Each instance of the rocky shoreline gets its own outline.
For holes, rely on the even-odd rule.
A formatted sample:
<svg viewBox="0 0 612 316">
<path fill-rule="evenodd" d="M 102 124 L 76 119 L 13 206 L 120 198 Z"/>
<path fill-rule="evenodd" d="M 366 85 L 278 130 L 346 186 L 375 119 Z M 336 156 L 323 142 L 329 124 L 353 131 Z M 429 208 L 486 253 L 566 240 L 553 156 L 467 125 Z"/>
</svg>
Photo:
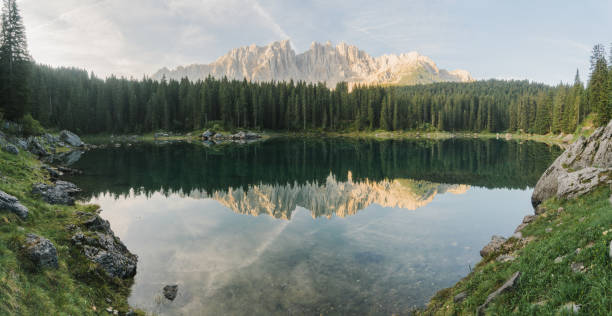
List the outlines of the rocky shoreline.
<svg viewBox="0 0 612 316">
<path fill-rule="evenodd" d="M 0 131 L 0 146 L 2 150 L 12 155 L 19 156 L 21 151 L 28 151 L 40 160 L 51 162 L 56 161 L 62 164 L 56 166 L 41 164 L 42 173 L 46 173 L 46 181 L 33 183 L 30 194 L 34 200 L 40 200 L 51 205 L 66 206 L 75 206 L 75 194 L 81 191 L 75 184 L 58 179 L 65 173 L 80 173 L 81 171 L 70 168 L 63 164 L 69 164 L 80 157 L 83 151 L 90 148 L 75 134 L 68 131 L 61 131 L 57 137 L 47 133 L 42 136 L 23 138 L 12 136 L 7 136 Z M 132 280 L 136 273 L 138 257 L 129 251 L 111 229 L 109 222 L 99 217 L 100 209 L 96 209 L 92 211 L 75 211 L 76 221 L 63 228 L 70 238 L 66 241 L 72 249 L 68 252 L 88 261 L 86 265 L 96 268 L 89 273 L 99 273 L 106 276 L 108 284 L 117 282 L 113 279 Z M 57 245 L 45 236 L 33 233 L 26 233 L 21 246 L 24 257 L 28 259 L 36 271 L 55 270 L 59 269 L 60 253 Z M 0 190 L 0 210 L 14 213 L 24 222 L 29 221 L 30 210 L 16 197 Z M 106 309 L 116 315 L 135 315 L 134 310 L 118 310 L 110 306 Z M 83 259 L 71 258 L 63 258 L 64 262 L 78 261 Z M 6 216 L 4 220 L 8 222 Z"/>
<path fill-rule="evenodd" d="M 480 253 L 482 260 L 479 265 L 492 261 L 501 263 L 514 261 L 518 259 L 520 250 L 537 239 L 533 236 L 523 237 L 523 231 L 537 221 L 550 221 L 550 218 L 562 217 L 566 211 L 563 207 L 552 209 L 547 208 L 543 202 L 553 198 L 562 201 L 573 200 L 593 192 L 603 186 L 609 186 L 612 190 L 612 120 L 608 125 L 598 128 L 589 138 L 581 137 L 569 146 L 562 155 L 557 158 L 541 177 L 535 187 L 531 201 L 534 208 L 534 214 L 525 216 L 521 223 L 517 227 L 511 237 L 507 238 L 500 236 L 494 235 L 489 243 L 483 247 Z M 488 305 L 502 294 L 513 289 L 520 280 L 524 271 L 516 271 L 498 288 L 491 292 L 486 299 L 476 310 L 477 315 L 485 315 Z M 588 269 L 583 262 L 567 260 L 569 254 L 560 255 L 554 259 L 554 264 L 565 264 L 575 273 L 583 273 Z M 423 315 L 446 315 L 442 309 L 432 308 L 438 295 L 445 295 L 447 289 L 439 292 L 430 302 L 426 311 L 419 313 Z M 559 312 L 579 313 L 582 305 L 571 302 L 562 306 Z M 453 304 L 459 305 L 471 295 L 468 291 L 463 291 L 451 297 Z M 572 255 L 577 255 L 585 249 L 589 249 L 595 246 L 594 242 L 589 242 L 582 248 L 576 248 Z M 606 246 L 608 260 L 612 262 L 612 239 Z M 553 232 L 553 227 L 546 227 L 544 233 L 549 233 Z M 586 221 L 586 217 L 580 217 L 578 222 Z M 612 231 L 604 230 L 603 235 Z M 609 200 L 612 204 L 612 195 Z"/>
</svg>

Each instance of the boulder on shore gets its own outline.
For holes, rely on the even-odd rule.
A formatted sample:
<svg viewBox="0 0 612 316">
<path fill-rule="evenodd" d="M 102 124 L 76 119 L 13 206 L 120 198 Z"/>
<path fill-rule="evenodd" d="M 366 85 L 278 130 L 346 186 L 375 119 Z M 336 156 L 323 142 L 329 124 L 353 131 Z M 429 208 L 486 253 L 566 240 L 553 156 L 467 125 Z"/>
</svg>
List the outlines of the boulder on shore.
<svg viewBox="0 0 612 316">
<path fill-rule="evenodd" d="M 72 183 L 64 181 L 58 181 L 54 184 L 38 183 L 34 184 L 32 191 L 33 194 L 41 195 L 44 201 L 48 203 L 53 204 L 74 205 L 74 199 L 73 195 L 81 191 L 77 186 Z"/>
<path fill-rule="evenodd" d="M 27 143 L 27 147 L 28 151 L 35 155 L 40 156 L 48 156 L 49 154 L 48 152 L 38 139 L 35 137 L 29 137 Z"/>
<path fill-rule="evenodd" d="M 34 234 L 27 234 L 26 239 L 25 249 L 28 256 L 37 267 L 42 268 L 58 268 L 58 264 L 57 251 L 54 245 L 48 239 L 38 236 Z"/>
<path fill-rule="evenodd" d="M 14 155 L 18 155 L 19 154 L 19 150 L 15 145 L 11 144 L 7 144 L 1 147 L 5 151 Z"/>
<path fill-rule="evenodd" d="M 29 212 L 27 208 L 21 204 L 17 198 L 4 192 L 0 190 L 0 210 L 8 210 L 14 213 L 23 219 L 27 218 Z"/>
<path fill-rule="evenodd" d="M 500 249 L 507 239 L 501 236 L 496 235 L 492 236 L 491 241 L 480 250 L 480 256 L 485 257 L 496 251 Z"/>
<path fill-rule="evenodd" d="M 607 126 L 598 128 L 589 138 L 581 137 L 575 142 L 569 146 L 565 152 L 555 160 L 553 164 L 549 167 L 536 184 L 532 197 L 532 204 L 534 208 L 544 201 L 552 197 L 565 198 L 574 198 L 592 191 L 595 188 L 603 184 L 612 184 L 612 119 Z"/>
<path fill-rule="evenodd" d="M 75 134 L 71 132 L 66 130 L 62 130 L 60 133 L 60 140 L 74 147 L 80 147 L 84 145 L 84 144 L 79 137 Z"/>
<path fill-rule="evenodd" d="M 79 227 L 72 238 L 72 242 L 83 250 L 85 257 L 92 262 L 96 263 L 99 267 L 108 277 L 125 279 L 133 277 L 136 273 L 137 263 L 138 257 L 130 252 L 120 239 L 114 235 L 109 223 L 98 215 L 94 214 L 83 213 L 82 216 L 90 217 L 82 222 L 83 228 L 86 228 L 85 234 Z"/>
<path fill-rule="evenodd" d="M 215 133 L 209 130 L 206 131 L 201 135 L 203 139 L 207 140 L 212 138 L 215 134 Z"/>
</svg>

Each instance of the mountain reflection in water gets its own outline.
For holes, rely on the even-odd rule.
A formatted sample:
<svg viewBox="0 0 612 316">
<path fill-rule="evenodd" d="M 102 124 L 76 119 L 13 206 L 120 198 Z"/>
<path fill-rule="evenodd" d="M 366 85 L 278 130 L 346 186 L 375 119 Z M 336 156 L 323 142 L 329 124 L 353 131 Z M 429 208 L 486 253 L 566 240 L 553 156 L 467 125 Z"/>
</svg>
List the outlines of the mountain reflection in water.
<svg viewBox="0 0 612 316">
<path fill-rule="evenodd" d="M 84 170 L 84 174 L 69 178 L 84 190 L 83 199 L 101 206 L 113 229 L 130 250 L 139 256 L 138 270 L 129 301 L 134 306 L 159 315 L 402 315 L 423 304 L 438 290 L 457 282 L 479 259 L 478 250 L 495 234 L 510 235 L 525 214 L 532 212 L 529 197 L 539 176 L 560 152 L 559 148 L 539 143 L 490 140 L 398 141 L 287 138 L 270 140 L 255 144 L 206 147 L 199 144 L 136 144 L 128 148 L 106 148 L 87 152 L 72 167 Z M 165 284 L 179 284 L 178 297 L 172 302 L 162 299 L 161 290 Z"/>
<path fill-rule="evenodd" d="M 226 191 L 216 191 L 211 194 L 196 190 L 184 195 L 193 198 L 212 198 L 237 213 L 256 216 L 261 215 L 267 215 L 288 220 L 298 205 L 310 211 L 313 218 L 338 216 L 343 217 L 352 215 L 374 203 L 384 207 L 393 207 L 411 210 L 415 210 L 430 203 L 437 194 L 447 193 L 460 194 L 465 193 L 470 187 L 466 185 L 448 185 L 408 179 L 400 179 L 376 181 L 365 180 L 354 182 L 350 171 L 346 181 L 338 181 L 331 173 L 323 184 L 314 183 L 283 185 L 271 184 L 251 185 L 247 189 L 239 188 L 230 188 Z"/>
</svg>

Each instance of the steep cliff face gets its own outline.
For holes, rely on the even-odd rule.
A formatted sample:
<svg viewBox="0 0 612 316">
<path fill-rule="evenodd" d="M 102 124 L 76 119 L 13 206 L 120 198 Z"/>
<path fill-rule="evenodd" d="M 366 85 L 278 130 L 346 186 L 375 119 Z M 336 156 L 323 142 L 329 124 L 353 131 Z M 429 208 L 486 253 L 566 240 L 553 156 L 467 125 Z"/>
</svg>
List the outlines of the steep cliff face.
<svg viewBox="0 0 612 316">
<path fill-rule="evenodd" d="M 587 193 L 602 184 L 612 184 L 612 120 L 607 126 L 598 128 L 588 139 L 581 137 L 574 143 L 560 156 L 555 161 L 546 171 L 539 180 L 534 190 L 532 197 L 532 203 L 535 208 L 545 200 L 553 197 L 566 198 L 574 198 Z"/>
<path fill-rule="evenodd" d="M 186 66 L 180 66 L 172 70 L 164 68 L 153 75 L 153 79 L 160 79 L 164 76 L 169 79 L 179 79 L 187 76 L 192 80 L 203 79 L 210 75 L 216 78 L 228 77 L 230 79 L 258 81 L 287 81 L 326 82 L 330 88 L 343 81 L 352 84 L 399 84 L 406 85 L 437 82 L 468 82 L 473 80 L 469 72 L 462 70 L 449 71 L 438 68 L 432 60 L 415 52 L 397 55 L 385 55 L 375 58 L 355 46 L 341 43 L 334 47 L 330 42 L 323 44 L 314 42 L 308 51 L 297 55 L 287 40 L 279 42 L 275 42 L 263 47 L 253 45 L 234 49 L 211 64 L 197 64 Z"/>
</svg>

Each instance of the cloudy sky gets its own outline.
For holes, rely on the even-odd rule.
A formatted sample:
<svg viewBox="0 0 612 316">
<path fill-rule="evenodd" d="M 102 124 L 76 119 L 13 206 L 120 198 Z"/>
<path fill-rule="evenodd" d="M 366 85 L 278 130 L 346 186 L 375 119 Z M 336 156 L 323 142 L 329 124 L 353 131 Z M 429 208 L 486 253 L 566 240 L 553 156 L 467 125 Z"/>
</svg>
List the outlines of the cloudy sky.
<svg viewBox="0 0 612 316">
<path fill-rule="evenodd" d="M 577 68 L 586 76 L 591 47 L 598 42 L 609 44 L 612 40 L 612 0 L 511 0 L 388 0 L 375 1 L 349 0 L 345 1 L 323 0 L 139 0 L 18 0 L 26 28 L 31 55 L 39 62 L 59 66 L 74 66 L 90 70 L 101 76 L 112 74 L 139 77 L 151 74 L 161 67 L 197 63 L 209 63 L 233 48 L 252 44 L 263 45 L 278 40 L 289 39 L 298 53 L 308 49 L 312 41 L 337 43 L 343 41 L 355 45 L 374 56 L 415 51 L 430 57 L 442 68 L 469 70 L 476 79 L 499 78 L 526 79 L 554 84 L 563 81 L 571 81 Z"/>
</svg>

